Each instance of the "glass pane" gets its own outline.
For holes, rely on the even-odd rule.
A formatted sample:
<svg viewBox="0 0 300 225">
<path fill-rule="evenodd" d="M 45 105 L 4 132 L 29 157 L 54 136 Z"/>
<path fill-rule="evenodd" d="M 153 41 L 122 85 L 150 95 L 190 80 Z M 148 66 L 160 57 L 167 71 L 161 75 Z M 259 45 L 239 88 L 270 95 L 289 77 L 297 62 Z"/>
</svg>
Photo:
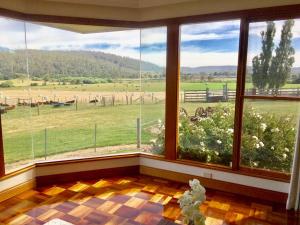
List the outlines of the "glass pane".
<svg viewBox="0 0 300 225">
<path fill-rule="evenodd" d="M 299 18 L 294 20 L 288 20 L 274 21 L 251 23 L 249 29 L 248 65 L 245 95 L 285 96 L 300 97 L 300 26 L 300 22 Z"/>
<path fill-rule="evenodd" d="M 180 88 L 181 88 L 179 132 L 179 157 L 185 159 L 230 166 L 232 159 L 232 152 L 233 136 L 236 81 L 237 63 L 240 20 L 228 21 L 185 25 L 181 27 L 181 79 Z"/>
<path fill-rule="evenodd" d="M 166 54 L 166 34 L 167 32 L 166 27 L 157 28 L 141 29 L 141 61 L 142 59 L 141 68 L 141 107 L 142 129 L 142 147 L 143 151 L 158 154 L 164 154 L 164 145 L 165 129 L 164 125 L 165 111 L 165 76 Z"/>
<path fill-rule="evenodd" d="M 24 22 L 1 17 L 0 20 L 0 39 L 1 43 L 0 54 L 0 107 L 1 113 L 4 147 L 5 165 L 6 173 L 19 168 L 22 166 L 32 162 L 33 158 L 30 119 L 31 115 L 30 98 L 25 96 L 28 92 L 29 75 L 27 68 L 27 55 L 25 41 Z M 22 102 L 26 102 L 27 106 L 23 106 Z M 17 93 L 23 93 L 20 95 Z"/>
<path fill-rule="evenodd" d="M 34 151 L 36 156 L 35 161 L 97 156 L 105 154 L 137 151 L 137 119 L 140 114 L 140 91 L 138 86 L 140 82 L 140 30 L 128 30 L 102 33 L 103 27 L 60 24 L 43 24 L 27 23 L 27 33 L 29 64 L 31 80 L 30 96 L 36 107 L 32 108 L 32 118 L 31 123 Z"/>
<path fill-rule="evenodd" d="M 284 172 L 289 172 L 292 165 L 295 142 L 297 123 L 299 116 L 300 102 L 281 101 L 259 100 L 246 100 L 244 104 L 243 129 L 241 155 L 241 163 L 246 166 Z"/>
</svg>

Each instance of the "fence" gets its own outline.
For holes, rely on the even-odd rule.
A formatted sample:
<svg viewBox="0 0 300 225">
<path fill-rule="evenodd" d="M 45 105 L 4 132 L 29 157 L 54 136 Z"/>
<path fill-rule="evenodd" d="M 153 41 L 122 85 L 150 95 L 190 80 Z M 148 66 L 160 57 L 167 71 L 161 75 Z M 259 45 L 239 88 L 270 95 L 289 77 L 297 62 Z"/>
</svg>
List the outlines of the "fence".
<svg viewBox="0 0 300 225">
<path fill-rule="evenodd" d="M 26 136 L 26 140 L 14 141 L 8 141 L 11 143 L 5 146 L 7 155 L 7 162 L 10 164 L 22 160 L 29 160 L 32 156 L 36 160 L 43 160 L 64 158 L 73 157 L 85 157 L 91 155 L 107 154 L 116 151 L 140 151 L 149 150 L 151 147 L 150 140 L 157 137 L 157 133 L 151 131 L 154 127 L 158 127 L 160 123 L 156 120 L 142 123 L 140 118 L 137 118 L 135 124 L 133 122 L 130 126 L 122 127 L 111 127 L 109 130 L 101 124 L 91 124 L 75 129 L 67 129 L 63 127 L 55 127 L 47 128 L 30 133 Z M 24 154 L 16 156 L 14 153 L 17 144 L 19 146 L 18 151 L 24 153 Z M 25 142 L 29 144 L 24 145 Z"/>
<path fill-rule="evenodd" d="M 231 101 L 235 100 L 236 96 L 236 91 L 234 90 L 229 90 L 227 86 L 228 85 L 224 85 L 222 90 L 211 90 L 208 88 L 205 90 L 198 90 L 184 91 L 183 96 L 183 102 L 224 102 Z M 275 96 L 287 96 L 300 97 L 300 88 L 293 88 L 295 89 L 287 88 L 279 89 L 276 94 L 274 91 L 270 90 L 266 90 L 262 91 L 255 88 L 251 88 L 253 89 L 246 89 L 245 91 L 245 95 L 254 95 Z"/>
</svg>

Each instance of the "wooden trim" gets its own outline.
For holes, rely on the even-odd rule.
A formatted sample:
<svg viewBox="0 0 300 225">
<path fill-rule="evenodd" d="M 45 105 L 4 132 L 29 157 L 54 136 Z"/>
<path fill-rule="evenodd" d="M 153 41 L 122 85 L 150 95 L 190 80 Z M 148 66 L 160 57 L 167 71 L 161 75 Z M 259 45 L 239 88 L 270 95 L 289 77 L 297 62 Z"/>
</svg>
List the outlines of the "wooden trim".
<svg viewBox="0 0 300 225">
<path fill-rule="evenodd" d="M 165 123 L 165 158 L 176 160 L 176 153 L 178 141 L 178 116 L 179 94 L 179 88 L 180 66 L 180 33 L 180 29 L 179 25 L 174 24 L 167 27 L 167 53 L 166 76 L 166 98 Z"/>
<path fill-rule="evenodd" d="M 247 65 L 247 57 L 249 26 L 248 20 L 242 19 L 240 25 L 240 31 L 239 50 L 238 61 L 236 95 L 235 110 L 234 133 L 233 147 L 232 170 L 239 170 L 240 158 L 241 141 L 242 131 L 243 105 L 244 101 L 243 96 L 245 89 L 245 85 Z"/>
<path fill-rule="evenodd" d="M 148 175 L 174 181 L 187 183 L 191 179 L 195 178 L 199 179 L 201 183 L 207 188 L 211 188 L 211 189 L 223 191 L 232 193 L 264 200 L 285 204 L 287 199 L 287 194 L 285 193 L 268 190 L 254 187 L 251 187 L 243 185 L 227 182 L 206 178 L 201 177 L 192 175 L 165 170 L 144 166 L 140 166 L 140 174 Z"/>
<path fill-rule="evenodd" d="M 0 177 L 0 182 L 2 181 L 18 175 L 31 170 L 35 168 L 35 164 L 31 165 L 30 165 L 20 169 L 7 174 L 2 177 Z"/>
<path fill-rule="evenodd" d="M 244 167 L 240 167 L 240 169 L 238 170 L 232 170 L 232 168 L 220 165 L 214 164 L 204 163 L 196 161 L 181 159 L 174 160 L 170 160 L 160 157 L 145 155 L 142 152 L 141 157 L 142 157 L 156 160 L 173 163 L 189 166 L 191 166 L 208 169 L 213 170 L 220 171 L 233 174 L 243 175 L 251 177 L 255 177 L 264 179 L 278 181 L 288 183 L 290 182 L 290 174 L 277 172 L 273 171 L 268 171 L 261 169 L 255 169 Z"/>
<path fill-rule="evenodd" d="M 84 158 L 76 159 L 62 160 L 43 162 L 39 162 L 34 165 L 37 167 L 45 167 L 54 165 L 61 165 L 79 163 L 88 162 L 99 161 L 108 160 L 121 159 L 139 157 L 140 155 L 140 153 L 121 153 L 123 154 L 105 155 L 97 157 Z"/>
<path fill-rule="evenodd" d="M 243 174 L 254 174 L 251 176 L 255 176 L 255 174 L 260 175 L 258 176 L 262 178 L 269 179 L 271 176 L 274 180 L 283 181 L 284 181 L 288 183 L 290 182 L 291 175 L 290 174 L 278 171 L 274 171 L 257 168 L 246 167 L 246 166 L 241 165 L 240 169 L 240 173 Z"/>
<path fill-rule="evenodd" d="M 2 115 L 0 115 L 0 178 L 5 175 L 5 166 L 4 151 L 3 139 L 2 124 Z"/>
<path fill-rule="evenodd" d="M 86 18 L 80 17 L 60 16 L 50 15 L 36 14 L 24 13 L 7 9 L 1 8 L 0 9 L 0 15 L 6 17 L 12 18 L 20 20 L 24 20 L 30 22 L 37 22 L 58 23 L 72 24 L 85 25 L 106 26 L 116 27 L 131 28 L 141 28 L 141 22 L 134 21 L 116 20 L 106 19 Z"/>
<path fill-rule="evenodd" d="M 8 199 L 24 192 L 31 189 L 35 188 L 36 186 L 35 180 L 31 180 L 26 182 L 25 182 L 16 186 L 1 192 L 0 193 L 0 202 L 2 202 Z"/>
<path fill-rule="evenodd" d="M 61 23 L 74 24 L 88 25 L 103 26 L 120 27 L 133 28 L 142 28 L 158 26 L 164 26 L 174 24 L 181 24 L 202 22 L 206 22 L 247 18 L 250 22 L 254 22 L 270 20 L 278 20 L 294 18 L 300 17 L 300 4 L 296 4 L 292 5 L 288 5 L 268 7 L 259 8 L 242 10 L 237 10 L 225 12 L 211 13 L 207 14 L 187 16 L 164 19 L 151 20 L 145 21 L 135 21 L 119 20 L 105 19 L 87 18 L 79 17 L 61 16 L 49 15 L 26 13 L 16 11 L 2 8 L 0 8 L 0 15 L 16 19 L 35 22 Z"/>
<path fill-rule="evenodd" d="M 97 179 L 104 177 L 117 176 L 123 176 L 138 175 L 139 173 L 139 165 L 134 166 L 121 167 L 113 168 L 101 169 L 97 170 L 87 171 L 68 173 L 57 174 L 53 175 L 41 176 L 37 176 L 36 179 L 36 183 L 37 187 L 56 184 L 60 183 L 64 183 L 82 180 L 86 180 Z"/>
<path fill-rule="evenodd" d="M 245 95 L 244 98 L 245 99 L 262 100 L 272 100 L 276 101 L 277 100 L 294 101 L 300 101 L 300 97 L 286 96 L 271 96 L 255 95 Z"/>
</svg>

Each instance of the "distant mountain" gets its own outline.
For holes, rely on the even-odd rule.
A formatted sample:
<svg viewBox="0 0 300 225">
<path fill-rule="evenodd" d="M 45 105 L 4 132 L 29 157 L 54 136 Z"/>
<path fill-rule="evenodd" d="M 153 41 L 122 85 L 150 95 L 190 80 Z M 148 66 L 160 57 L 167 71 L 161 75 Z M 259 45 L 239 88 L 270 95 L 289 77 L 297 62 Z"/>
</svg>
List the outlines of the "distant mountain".
<svg viewBox="0 0 300 225">
<path fill-rule="evenodd" d="M 225 66 L 210 66 L 192 67 L 183 67 L 181 68 L 181 72 L 185 74 L 202 74 L 200 73 L 211 74 L 216 73 L 220 75 L 221 74 L 223 73 L 236 74 L 237 70 L 237 66 L 230 66 L 223 65 Z M 295 67 L 292 69 L 292 73 L 296 74 L 300 74 L 300 67 Z M 252 71 L 252 67 L 248 67 L 248 71 Z"/>
<path fill-rule="evenodd" d="M 223 65 L 225 66 L 209 66 L 191 67 L 181 67 L 181 72 L 187 74 L 197 74 L 204 73 L 208 74 L 216 72 L 216 73 L 225 72 L 236 73 L 237 69 L 237 67 L 228 65 L 230 66 Z"/>
<path fill-rule="evenodd" d="M 0 76 L 9 79 L 16 75 L 27 74 L 27 64 L 26 55 L 28 55 L 28 68 L 29 74 L 33 77 L 41 78 L 82 77 L 108 78 L 112 79 L 125 78 L 139 78 L 140 61 L 135 59 L 102 52 L 84 51 L 60 51 L 38 50 L 28 50 L 27 53 L 23 50 L 18 50 L 12 51 L 9 49 L 0 46 Z M 190 67 L 182 67 L 181 71 L 185 76 L 204 74 L 218 76 L 236 76 L 237 66 L 225 65 L 223 66 L 212 66 Z M 164 76 L 165 68 L 149 62 L 142 61 L 141 66 L 142 72 L 149 73 L 149 76 L 153 77 L 152 75 Z M 300 67 L 293 68 L 293 73 L 300 74 Z M 251 71 L 251 67 L 248 67 L 249 71 Z"/>
<path fill-rule="evenodd" d="M 7 52 L 11 49 L 5 47 L 1 47 L 0 45 L 0 52 Z"/>
<path fill-rule="evenodd" d="M 26 56 L 28 55 L 29 72 L 31 76 L 42 78 L 46 76 L 50 77 L 64 77 L 68 76 L 77 77 L 87 77 L 110 78 L 139 78 L 140 61 L 132 58 L 119 56 L 117 55 L 100 52 L 82 51 L 57 51 L 35 50 L 28 50 L 27 54 L 24 50 L 6 51 L 0 51 L 0 74 L 3 75 L 26 74 L 26 63 L 27 65 Z M 164 71 L 162 67 L 148 62 L 142 61 L 141 67 L 143 72 L 160 73 Z"/>
</svg>

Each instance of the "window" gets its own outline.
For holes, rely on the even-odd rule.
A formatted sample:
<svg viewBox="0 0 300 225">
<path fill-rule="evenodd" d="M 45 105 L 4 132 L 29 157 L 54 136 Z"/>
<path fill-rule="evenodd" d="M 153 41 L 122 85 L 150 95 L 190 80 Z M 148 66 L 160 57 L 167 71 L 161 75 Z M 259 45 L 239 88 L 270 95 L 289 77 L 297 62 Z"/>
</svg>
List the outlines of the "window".
<svg viewBox="0 0 300 225">
<path fill-rule="evenodd" d="M 97 156 L 106 154 L 143 151 L 159 154 L 163 154 L 164 136 L 165 67 L 166 55 L 166 28 L 152 28 L 140 30 L 126 29 L 119 31 L 101 33 L 103 27 L 61 24 L 41 24 L 18 22 L 3 19 L 2 24 L 11 27 L 12 32 L 1 36 L 6 38 L 7 48 L 2 50 L 3 63 L 5 62 L 1 72 L 3 85 L 12 83 L 13 87 L 3 87 L 2 96 L 2 102 L 14 107 L 2 115 L 5 147 L 4 147 L 7 171 L 11 168 L 15 169 L 17 165 L 24 165 L 30 162 L 47 160 Z"/>
<path fill-rule="evenodd" d="M 0 105 L 1 114 L 4 148 L 5 168 L 8 172 L 21 166 L 32 162 L 34 157 L 32 145 L 32 136 L 30 120 L 31 120 L 31 107 L 21 108 L 17 110 L 18 105 L 29 91 L 28 85 L 30 82 L 26 46 L 24 38 L 24 22 L 1 17 L 0 20 L 1 33 L 0 37 L 1 43 L 0 58 L 0 99 L 1 107 Z"/>
<path fill-rule="evenodd" d="M 249 27 L 249 42 L 246 86 L 243 119 L 241 155 L 241 161 L 242 165 L 250 167 L 289 173 L 292 165 L 297 124 L 299 117 L 299 107 L 300 100 L 298 92 L 299 85 L 298 81 L 300 61 L 299 54 L 299 44 L 300 20 L 283 20 L 281 21 L 272 21 L 255 23 L 251 23 Z"/>
<path fill-rule="evenodd" d="M 232 159 L 232 153 L 234 125 L 235 96 L 237 72 L 237 63 L 240 20 L 235 21 L 227 21 L 186 25 L 181 27 L 181 72 L 180 95 L 179 143 L 179 158 L 230 166 Z"/>
<path fill-rule="evenodd" d="M 165 79 L 166 49 L 166 34 L 167 32 L 166 27 L 160 27 L 156 28 L 141 29 L 141 107 L 142 129 L 142 148 L 144 152 L 146 152 L 160 155 L 164 154 L 165 126 L 164 120 L 165 116 L 165 87 L 166 83 Z"/>
</svg>

